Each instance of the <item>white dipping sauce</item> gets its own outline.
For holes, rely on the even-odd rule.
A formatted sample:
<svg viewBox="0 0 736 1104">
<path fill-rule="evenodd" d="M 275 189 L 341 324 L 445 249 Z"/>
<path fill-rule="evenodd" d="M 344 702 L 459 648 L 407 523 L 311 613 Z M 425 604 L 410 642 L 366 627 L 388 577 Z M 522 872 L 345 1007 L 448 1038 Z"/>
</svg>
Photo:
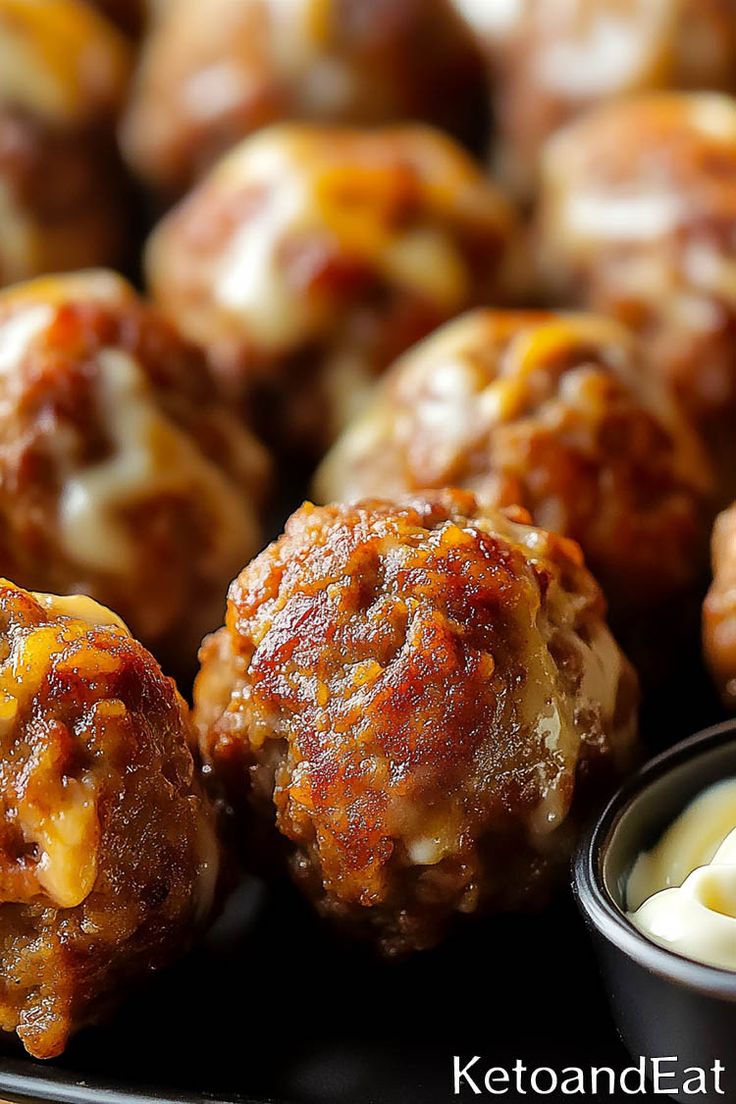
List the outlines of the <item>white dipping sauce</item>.
<svg viewBox="0 0 736 1104">
<path fill-rule="evenodd" d="M 706 964 L 736 971 L 736 777 L 711 786 L 694 800 L 668 829 L 653 849 L 639 856 L 628 881 L 627 894 L 628 917 L 639 930 L 654 942 L 675 952 Z"/>
</svg>

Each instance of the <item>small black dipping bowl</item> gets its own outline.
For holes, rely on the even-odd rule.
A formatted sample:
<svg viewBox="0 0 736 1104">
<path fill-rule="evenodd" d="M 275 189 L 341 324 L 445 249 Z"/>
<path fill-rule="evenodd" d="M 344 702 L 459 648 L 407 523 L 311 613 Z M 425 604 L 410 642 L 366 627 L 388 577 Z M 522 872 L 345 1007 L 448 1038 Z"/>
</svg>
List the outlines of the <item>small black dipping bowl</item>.
<svg viewBox="0 0 736 1104">
<path fill-rule="evenodd" d="M 678 1081 L 686 1066 L 710 1070 L 717 1058 L 727 1068 L 720 1081 L 726 1096 L 711 1098 L 736 1101 L 736 972 L 700 964 L 651 942 L 630 923 L 625 915 L 627 878 L 640 852 L 651 848 L 692 799 L 716 781 L 736 776 L 736 719 L 701 732 L 651 760 L 620 789 L 582 841 L 574 863 L 573 884 L 575 896 L 594 941 L 617 1026 L 632 1058 L 678 1057 Z M 693 1100 L 701 1097 L 669 1095 L 669 1099 Z"/>
</svg>

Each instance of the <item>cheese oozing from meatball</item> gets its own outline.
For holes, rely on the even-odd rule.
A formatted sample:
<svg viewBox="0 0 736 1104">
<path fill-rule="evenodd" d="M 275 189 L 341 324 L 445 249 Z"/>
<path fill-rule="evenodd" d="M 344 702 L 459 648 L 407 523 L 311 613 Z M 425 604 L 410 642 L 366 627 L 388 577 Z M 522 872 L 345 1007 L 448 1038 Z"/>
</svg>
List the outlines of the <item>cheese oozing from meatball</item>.
<svg viewBox="0 0 736 1104">
<path fill-rule="evenodd" d="M 221 471 L 202 454 L 190 437 L 163 415 L 143 374 L 133 357 L 118 349 L 103 349 L 97 356 L 98 378 L 96 392 L 100 419 L 107 429 L 112 445 L 111 456 L 69 475 L 60 498 L 61 535 L 68 555 L 97 570 L 123 573 L 132 568 L 135 557 L 136 536 L 122 518 L 126 508 L 155 494 L 190 492 L 200 494 L 213 511 L 213 530 L 219 546 L 211 555 L 228 559 L 247 539 L 247 519 L 243 513 L 241 496 Z"/>
<path fill-rule="evenodd" d="M 82 772 L 79 777 L 59 777 L 52 793 L 46 792 L 37 800 L 29 793 L 20 805 L 18 820 L 25 841 L 39 850 L 35 871 L 39 886 L 59 908 L 73 908 L 85 899 L 94 885 L 97 869 L 98 821 L 94 777 L 90 772 Z M 118 616 L 85 596 L 32 595 L 51 615 L 48 621 L 22 629 L 6 639 L 0 664 L 0 731 L 9 732 L 16 723 L 19 712 L 27 710 L 58 656 L 71 645 L 77 658 L 91 627 L 105 627 L 128 637 L 128 631 Z M 94 716 L 101 722 L 116 712 L 124 712 L 122 705 L 113 701 L 100 701 L 93 708 Z M 100 652 L 94 658 L 101 675 L 115 667 L 115 659 Z M 0 585 L 11 586 L 3 579 Z"/>
<path fill-rule="evenodd" d="M 29 3 L 25 0 L 0 0 L 0 103 L 13 105 L 56 124 L 68 125 L 86 121 L 100 109 L 112 109 L 121 99 L 130 68 L 130 49 L 124 38 L 88 4 L 69 0 L 46 0 L 41 4 Z"/>
</svg>

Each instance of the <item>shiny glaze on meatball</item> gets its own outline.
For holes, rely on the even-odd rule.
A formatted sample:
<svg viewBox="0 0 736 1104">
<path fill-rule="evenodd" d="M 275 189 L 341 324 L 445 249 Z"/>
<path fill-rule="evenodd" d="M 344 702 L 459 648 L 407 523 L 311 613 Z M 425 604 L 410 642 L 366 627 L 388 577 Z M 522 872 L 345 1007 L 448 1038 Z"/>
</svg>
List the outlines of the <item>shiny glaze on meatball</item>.
<svg viewBox="0 0 736 1104">
<path fill-rule="evenodd" d="M 241 139 L 268 124 L 289 120 L 371 125 L 420 119 L 465 133 L 484 99 L 482 63 L 474 44 L 446 0 L 290 0 L 208 0 L 181 0 L 163 5 L 145 44 L 122 136 L 131 163 L 150 184 L 166 193 L 181 194 L 208 166 Z"/>
<path fill-rule="evenodd" d="M 119 610 L 134 632 L 174 670 L 191 669 L 201 637 L 221 620 L 227 583 L 240 564 L 257 550 L 261 536 L 255 504 L 263 491 L 266 463 L 262 448 L 216 395 L 202 360 L 119 278 L 103 271 L 44 279 L 6 291 L 0 298 L 0 569 L 29 587 L 61 592 L 81 591 Z"/>
<path fill-rule="evenodd" d="M 648 359 L 675 390 L 688 414 L 696 421 L 708 439 L 721 470 L 724 498 L 736 490 L 734 434 L 736 423 L 736 276 L 732 246 L 736 229 L 736 101 L 721 95 L 659 95 L 641 97 L 603 107 L 556 136 L 547 149 L 539 225 L 540 263 L 549 291 L 565 302 L 575 301 L 616 315 L 644 335 Z"/>
<path fill-rule="evenodd" d="M 468 492 L 446 491 L 391 502 L 371 499 L 351 506 L 303 507 L 288 521 L 284 535 L 247 567 L 231 587 L 225 627 L 203 644 L 194 710 L 203 753 L 238 805 L 249 791 L 252 804 L 274 822 L 287 847 L 294 877 L 321 912 L 351 930 L 373 938 L 390 954 L 435 944 L 455 914 L 512 908 L 542 900 L 569 853 L 580 803 L 593 776 L 611 777 L 629 760 L 635 738 L 635 676 L 605 625 L 603 599 L 574 543 L 530 527 L 523 513 L 486 512 Z"/>
<path fill-rule="evenodd" d="M 376 375 L 403 349 L 470 304 L 505 300 L 518 292 L 518 228 L 511 209 L 470 158 L 445 136 L 420 126 L 370 131 L 286 125 L 265 131 L 237 147 L 155 231 L 147 250 L 147 273 L 154 298 L 185 335 L 206 348 L 220 379 L 235 392 L 267 392 L 277 407 L 278 432 L 288 438 L 306 438 L 316 448 L 331 437 L 360 402 Z"/>
<path fill-rule="evenodd" d="M 464 486 L 492 507 L 518 504 L 528 509 L 536 524 L 579 541 L 589 566 L 603 586 L 618 620 L 632 610 L 646 609 L 692 586 L 705 563 L 710 483 L 708 463 L 697 440 L 664 391 L 648 374 L 640 350 L 623 326 L 592 315 L 485 311 L 477 311 L 451 323 L 399 360 L 366 412 L 355 421 L 324 460 L 315 484 L 319 500 L 347 500 L 372 494 L 389 496 L 428 487 Z"/>
<path fill-rule="evenodd" d="M 71 1031 L 95 1019 L 134 982 L 185 950 L 212 910 L 218 876 L 219 857 L 212 813 L 199 788 L 194 769 L 193 731 L 188 710 L 172 682 L 114 614 L 86 598 L 32 594 L 2 580 L 0 592 L 0 1029 L 16 1032 L 31 1055 L 47 1058 L 62 1052 Z"/>
</svg>

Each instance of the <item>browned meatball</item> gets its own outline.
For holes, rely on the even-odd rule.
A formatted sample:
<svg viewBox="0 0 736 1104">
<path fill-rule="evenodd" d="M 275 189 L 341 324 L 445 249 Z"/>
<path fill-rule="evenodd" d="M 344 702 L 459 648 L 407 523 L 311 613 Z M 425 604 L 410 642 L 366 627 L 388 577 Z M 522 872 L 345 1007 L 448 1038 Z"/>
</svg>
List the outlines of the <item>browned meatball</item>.
<svg viewBox="0 0 736 1104">
<path fill-rule="evenodd" d="M 736 89 L 736 5 L 730 0 L 536 0 L 452 0 L 484 45 L 490 68 L 494 114 L 498 127 L 497 168 L 513 188 L 525 195 L 533 194 L 538 174 L 540 151 L 546 138 L 560 126 L 598 102 L 639 91 L 663 89 L 713 89 L 726 92 Z"/>
<path fill-rule="evenodd" d="M 467 155 L 440 133 L 416 127 L 369 131 L 286 125 L 267 130 L 238 146 L 156 230 L 148 247 L 147 271 L 154 298 L 185 335 L 206 348 L 220 378 L 232 391 L 269 398 L 277 407 L 276 430 L 283 438 L 306 439 L 317 449 L 332 437 L 360 402 L 378 372 L 411 343 L 469 305 L 506 299 L 517 291 L 519 251 L 518 228 L 512 211 Z"/>
<path fill-rule="evenodd" d="M 27 586 L 62 593 L 81 591 L 120 611 L 128 624 L 174 671 L 191 669 L 201 637 L 221 621 L 227 584 L 239 565 L 259 548 L 260 536 L 255 503 L 263 489 L 266 463 L 262 448 L 216 395 L 200 355 L 188 346 L 119 278 L 104 271 L 38 280 L 0 294 L 0 571 Z"/>
<path fill-rule="evenodd" d="M 149 653 L 131 637 L 117 617 L 87 598 L 32 594 L 2 580 L 0 592 L 0 1029 L 17 1032 L 29 1053 L 45 1058 L 59 1054 L 73 1030 L 95 1019 L 131 985 L 185 950 L 212 910 L 218 878 L 219 855 L 212 813 L 198 786 L 193 764 L 193 730 L 187 706 Z"/>
<path fill-rule="evenodd" d="M 580 542 L 588 564 L 610 599 L 617 624 L 692 587 L 705 563 L 710 468 L 699 443 L 661 387 L 648 377 L 635 342 L 620 324 L 596 316 L 484 311 L 477 311 L 451 323 L 396 363 L 368 410 L 351 425 L 326 458 L 316 480 L 317 497 L 323 501 L 353 499 L 372 494 L 389 496 L 423 488 L 457 485 L 469 488 L 491 507 L 518 504 L 528 509 L 535 523 Z"/>
<path fill-rule="evenodd" d="M 635 738 L 635 676 L 605 625 L 603 600 L 574 543 L 529 526 L 523 513 L 486 512 L 469 492 L 445 491 L 395 501 L 366 500 L 354 506 L 303 507 L 288 521 L 284 535 L 243 571 L 230 590 L 226 626 L 204 644 L 194 707 L 204 754 L 238 803 L 250 789 L 252 805 L 277 824 L 297 881 L 323 914 L 394 953 L 435 944 L 454 915 L 515 908 L 544 898 L 570 851 L 578 812 L 593 775 L 609 779 L 629 760 Z"/>
<path fill-rule="evenodd" d="M 131 162 L 143 177 L 163 192 L 181 194 L 221 153 L 266 124 L 295 119 L 332 123 L 373 124 L 419 119 L 464 132 L 484 98 L 481 57 L 447 0 L 295 0 L 285 5 L 282 0 L 180 0 L 163 6 L 146 43 L 122 137 Z"/>
<path fill-rule="evenodd" d="M 736 490 L 736 247 L 736 101 L 713 94 L 688 95 L 664 94 L 638 98 L 602 107 L 552 140 L 546 154 L 540 221 L 540 260 L 550 292 L 567 302 L 573 300 L 617 315 L 644 335 L 648 358 L 676 391 L 687 411 L 708 438 L 721 470 L 724 498 Z"/>
<path fill-rule="evenodd" d="M 129 48 L 122 36 L 81 0 L 47 0 L 42 4 L 31 4 L 24 0 L 0 0 L 0 285 L 48 272 L 116 262 L 126 250 L 126 213 L 120 167 L 114 149 L 114 120 L 125 90 L 129 66 Z"/>
<path fill-rule="evenodd" d="M 736 709 L 736 503 L 719 515 L 714 526 L 712 541 L 713 580 L 703 607 L 703 632 L 705 656 L 725 704 L 732 710 Z"/>
</svg>

